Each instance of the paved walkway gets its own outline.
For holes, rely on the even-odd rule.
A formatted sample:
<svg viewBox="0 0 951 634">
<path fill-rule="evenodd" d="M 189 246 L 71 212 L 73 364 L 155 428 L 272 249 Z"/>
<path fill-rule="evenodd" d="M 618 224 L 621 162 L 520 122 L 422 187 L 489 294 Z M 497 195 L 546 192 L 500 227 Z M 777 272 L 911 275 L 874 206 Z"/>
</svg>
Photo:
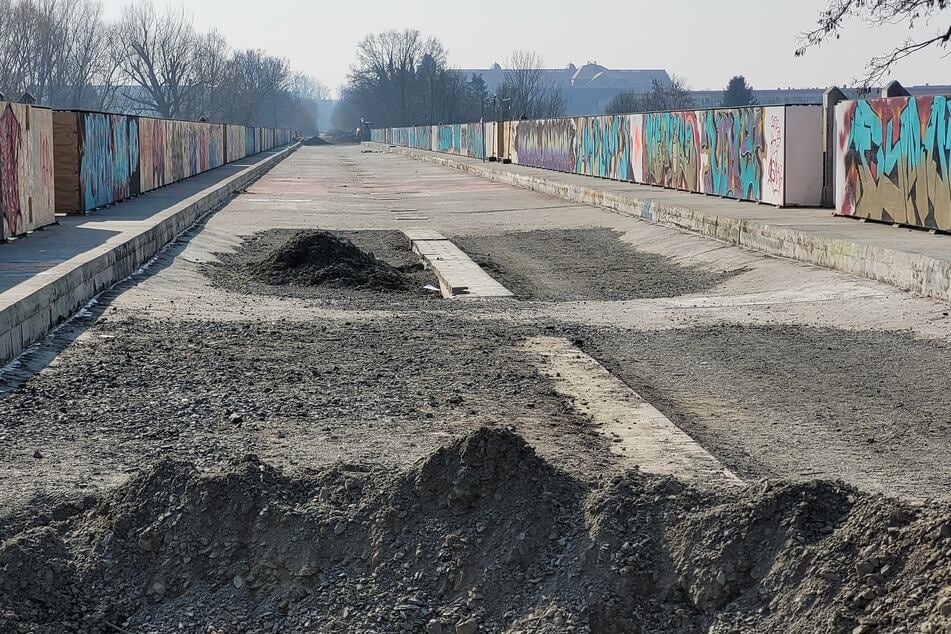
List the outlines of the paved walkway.
<svg viewBox="0 0 951 634">
<path fill-rule="evenodd" d="M 951 301 L 951 236 L 836 216 L 829 208 L 778 208 L 770 206 L 629 183 L 625 183 L 517 165 L 508 165 L 424 151 L 388 146 L 386 150 L 445 165 L 498 181 L 554 195 L 575 202 L 594 204 L 638 216 L 649 222 L 691 231 L 751 249 L 851 273 L 893 285 L 926 296 Z"/>
<path fill-rule="evenodd" d="M 287 153 L 285 147 L 259 154 L 151 192 L 85 216 L 58 216 L 58 223 L 0 246 L 0 365 L 10 360 L 99 293 L 138 269 L 166 244 L 203 214 L 222 204 L 236 191 L 240 191 Z"/>
<path fill-rule="evenodd" d="M 269 152 L 235 162 L 83 216 L 57 215 L 57 223 L 5 244 L 0 244 L 0 308 L 10 300 L 3 293 L 24 282 L 43 277 L 50 269 L 79 255 L 97 249 L 106 249 L 113 238 L 122 239 L 123 234 L 137 233 L 152 223 L 159 212 L 180 203 L 214 185 L 226 180 L 274 153 Z"/>
</svg>

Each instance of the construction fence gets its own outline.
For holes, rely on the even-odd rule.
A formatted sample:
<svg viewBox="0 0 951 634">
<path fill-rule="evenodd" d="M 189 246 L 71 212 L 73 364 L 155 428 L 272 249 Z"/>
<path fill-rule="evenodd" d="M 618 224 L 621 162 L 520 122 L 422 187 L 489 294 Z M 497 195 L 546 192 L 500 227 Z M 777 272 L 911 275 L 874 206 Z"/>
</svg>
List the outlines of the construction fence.
<svg viewBox="0 0 951 634">
<path fill-rule="evenodd" d="M 11 239 L 55 222 L 55 213 L 83 213 L 118 202 L 264 151 L 290 143 L 299 135 L 293 130 L 161 119 L 86 111 L 60 111 L 24 104 L 0 102 L 0 239 Z"/>
<path fill-rule="evenodd" d="M 371 137 L 377 142 L 674 189 L 787 207 L 833 205 L 841 215 L 951 232 L 951 101 L 945 96 L 846 100 L 830 106 L 763 106 L 498 122 L 374 130 Z M 824 199 L 824 189 L 835 195 Z"/>
</svg>

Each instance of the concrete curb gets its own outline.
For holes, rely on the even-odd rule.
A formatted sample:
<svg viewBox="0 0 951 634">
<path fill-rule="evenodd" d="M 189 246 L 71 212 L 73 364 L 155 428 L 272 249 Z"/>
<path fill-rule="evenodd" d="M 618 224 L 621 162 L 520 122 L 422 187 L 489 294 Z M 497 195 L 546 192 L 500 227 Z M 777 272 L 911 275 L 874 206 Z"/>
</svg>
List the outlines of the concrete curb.
<svg viewBox="0 0 951 634">
<path fill-rule="evenodd" d="M 456 169 L 498 182 L 548 194 L 573 202 L 599 206 L 655 224 L 675 228 L 760 252 L 852 274 L 884 283 L 927 297 L 951 302 L 951 262 L 924 255 L 876 246 L 850 239 L 835 239 L 804 231 L 726 216 L 693 208 L 664 204 L 649 198 L 640 198 L 629 194 L 599 189 L 596 184 L 589 186 L 571 185 L 546 176 L 546 170 L 537 170 L 539 174 L 521 174 L 496 167 L 491 163 L 462 162 L 448 155 L 438 155 L 407 148 L 371 143 L 372 147 Z"/>
<path fill-rule="evenodd" d="M 96 296 L 137 271 L 166 245 L 202 217 L 218 208 L 235 192 L 243 189 L 297 149 L 300 144 L 294 144 L 276 153 L 216 184 L 156 214 L 151 218 L 153 224 L 123 241 L 91 250 L 58 265 L 41 274 L 48 281 L 39 286 L 26 284 L 13 288 L 0 296 L 4 301 L 12 295 L 22 294 L 0 310 L 0 365 L 7 363 L 45 336 L 53 328 L 64 321 Z"/>
</svg>

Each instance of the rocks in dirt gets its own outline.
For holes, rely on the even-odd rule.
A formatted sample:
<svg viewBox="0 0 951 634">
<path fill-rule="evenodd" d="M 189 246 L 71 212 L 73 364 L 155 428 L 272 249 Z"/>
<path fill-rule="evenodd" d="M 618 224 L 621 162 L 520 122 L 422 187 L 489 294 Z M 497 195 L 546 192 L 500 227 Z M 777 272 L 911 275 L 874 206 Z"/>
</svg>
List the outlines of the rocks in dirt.
<svg viewBox="0 0 951 634">
<path fill-rule="evenodd" d="M 884 631 L 944 632 L 951 623 L 951 548 L 940 534 L 951 513 L 946 506 L 915 507 L 825 481 L 805 484 L 760 483 L 740 490 L 707 490 L 634 470 L 591 489 L 551 466 L 510 430 L 482 429 L 445 446 L 400 474 L 356 465 L 337 465 L 295 479 L 250 455 L 210 474 L 183 463 L 163 462 L 75 514 L 0 537 L 0 631 L 54 631 L 64 622 L 81 631 L 171 631 L 183 623 L 191 631 L 238 631 L 237 623 L 256 631 L 424 631 L 432 634 L 489 631 L 589 632 L 594 631 Z"/>
<path fill-rule="evenodd" d="M 324 286 L 362 290 L 408 290 L 413 286 L 411 281 L 403 272 L 376 258 L 373 254 L 362 251 L 349 240 L 338 237 L 328 231 L 312 230 L 303 230 L 297 232 L 286 242 L 260 261 L 249 265 L 250 273 L 260 281 L 270 285 Z"/>
</svg>

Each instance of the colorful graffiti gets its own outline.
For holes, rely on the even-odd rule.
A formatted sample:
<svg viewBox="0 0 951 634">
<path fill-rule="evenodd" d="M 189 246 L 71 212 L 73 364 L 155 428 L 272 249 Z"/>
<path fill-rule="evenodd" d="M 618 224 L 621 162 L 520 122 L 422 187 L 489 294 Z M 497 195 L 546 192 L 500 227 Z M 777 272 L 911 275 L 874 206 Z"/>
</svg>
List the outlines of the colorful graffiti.
<svg viewBox="0 0 951 634">
<path fill-rule="evenodd" d="M 626 116 L 616 116 L 586 117 L 576 119 L 576 164 L 573 171 L 579 174 L 619 180 L 632 180 L 631 157 L 631 143 L 629 122 Z"/>
<path fill-rule="evenodd" d="M 692 111 L 645 114 L 643 118 L 644 137 L 644 182 L 648 184 L 691 191 L 699 191 L 700 158 L 700 129 L 697 119 L 697 113 Z"/>
<path fill-rule="evenodd" d="M 50 110 L 22 104 L 0 103 L 0 183 L 0 238 L 8 239 L 55 222 L 54 198 L 52 126 L 52 114 Z"/>
<path fill-rule="evenodd" d="M 0 121 L 0 205 L 2 205 L 4 230 L 2 234 L 4 238 L 17 235 L 21 220 L 22 208 L 20 199 L 19 182 L 19 174 L 21 135 L 20 123 L 13 108 L 12 104 L 5 104 Z"/>
<path fill-rule="evenodd" d="M 519 164 L 573 173 L 578 163 L 575 152 L 575 119 L 550 119 L 548 120 L 537 120 L 519 121 L 515 128 L 514 145 Z"/>
<path fill-rule="evenodd" d="M 739 108 L 727 110 L 701 111 L 698 115 L 702 131 L 701 142 L 700 182 L 703 193 L 742 199 L 757 200 L 762 199 L 763 168 L 766 152 L 763 130 L 763 108 Z"/>
<path fill-rule="evenodd" d="M 907 97 L 842 102 L 836 108 L 836 201 L 839 214 L 947 231 L 951 229 L 951 104 L 947 97 Z"/>
<path fill-rule="evenodd" d="M 510 121 L 491 125 L 490 137 L 475 140 L 474 125 L 434 126 L 432 150 L 478 157 L 471 151 L 473 143 L 480 143 L 489 156 L 534 167 L 780 205 L 818 205 L 821 194 L 822 144 L 805 141 L 794 148 L 793 159 L 788 158 L 786 143 L 791 123 L 805 139 L 818 139 L 822 109 L 818 106 L 772 106 L 692 111 L 657 112 L 644 114 Z M 414 147 L 414 137 L 430 127 L 377 130 L 373 138 L 396 145 Z M 792 173 L 797 185 L 792 196 L 787 183 Z"/>
</svg>

